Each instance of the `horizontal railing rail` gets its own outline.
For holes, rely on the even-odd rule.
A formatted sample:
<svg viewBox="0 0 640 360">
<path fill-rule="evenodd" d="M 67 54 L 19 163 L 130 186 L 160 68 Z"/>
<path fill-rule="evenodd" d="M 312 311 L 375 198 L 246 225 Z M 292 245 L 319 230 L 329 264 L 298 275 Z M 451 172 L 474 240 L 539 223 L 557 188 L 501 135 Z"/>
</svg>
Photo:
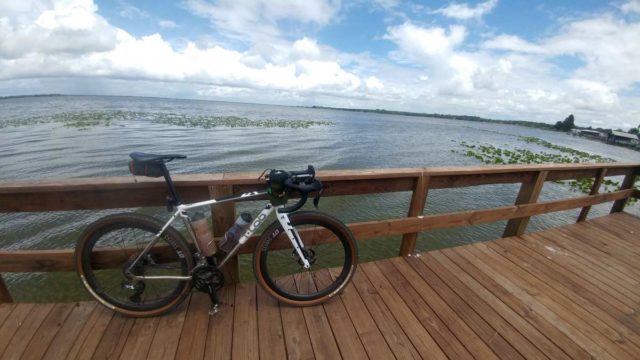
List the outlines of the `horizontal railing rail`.
<svg viewBox="0 0 640 360">
<path fill-rule="evenodd" d="M 605 163 L 601 164 L 547 164 L 362 170 L 317 171 L 325 186 L 322 196 L 334 196 L 397 192 L 412 192 L 407 217 L 347 224 L 358 240 L 395 235 L 403 235 L 399 252 L 403 257 L 414 253 L 418 234 L 424 231 L 508 220 L 503 236 L 516 236 L 524 233 L 530 217 L 551 212 L 582 208 L 578 221 L 585 220 L 591 205 L 614 201 L 611 212 L 622 211 L 628 198 L 639 198 L 639 191 L 633 189 L 635 178 L 640 172 L 640 163 Z M 163 180 L 127 176 L 60 180 L 0 182 L 0 212 L 37 212 L 163 206 L 168 191 Z M 423 215 L 429 190 L 509 183 L 521 183 L 515 205 L 431 215 Z M 264 189 L 264 180 L 258 180 L 258 173 L 175 175 L 174 179 L 183 201 L 188 202 Z M 0 250 L 0 272 L 45 272 L 74 270 L 73 249 L 55 250 Z M 545 202 L 536 201 L 545 182 L 593 178 L 594 184 L 589 195 Z M 214 205 L 212 216 L 214 236 L 219 237 L 234 223 L 236 215 L 234 202 Z M 605 177 L 624 176 L 620 189 L 613 192 L 600 194 L 599 189 Z M 226 274 L 233 282 L 238 280 L 238 265 L 235 259 L 226 270 Z M 11 297 L 0 275 L 0 302 L 11 301 Z M 109 253 L 104 253 L 104 266 L 109 266 Z M 253 246 L 246 246 L 241 253 L 253 252 Z M 254 244 L 258 237 L 253 237 L 250 244 Z"/>
</svg>

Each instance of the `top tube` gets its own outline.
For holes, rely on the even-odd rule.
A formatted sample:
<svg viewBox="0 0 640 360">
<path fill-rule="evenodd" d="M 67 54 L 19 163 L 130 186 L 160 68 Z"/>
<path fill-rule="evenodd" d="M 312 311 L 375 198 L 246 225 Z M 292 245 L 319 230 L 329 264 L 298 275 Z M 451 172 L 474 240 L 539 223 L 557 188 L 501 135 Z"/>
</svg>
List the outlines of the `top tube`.
<svg viewBox="0 0 640 360">
<path fill-rule="evenodd" d="M 236 196 L 232 196 L 224 197 L 217 199 L 213 199 L 199 202 L 188 204 L 182 204 L 177 206 L 179 211 L 183 211 L 199 207 L 232 201 L 243 199 L 253 198 L 265 195 L 268 193 L 265 191 L 254 191 L 252 192 L 246 193 Z"/>
</svg>

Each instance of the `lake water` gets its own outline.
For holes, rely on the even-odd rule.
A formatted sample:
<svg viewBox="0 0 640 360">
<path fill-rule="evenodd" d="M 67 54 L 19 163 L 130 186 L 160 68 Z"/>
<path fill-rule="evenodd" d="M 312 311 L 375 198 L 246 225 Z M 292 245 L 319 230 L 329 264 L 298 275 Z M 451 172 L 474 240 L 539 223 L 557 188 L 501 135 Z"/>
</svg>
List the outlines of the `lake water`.
<svg viewBox="0 0 640 360">
<path fill-rule="evenodd" d="M 128 175 L 128 154 L 133 151 L 186 154 L 189 158 L 171 163 L 171 173 L 213 173 L 243 171 L 261 171 L 267 168 L 301 170 L 311 163 L 318 169 L 361 169 L 464 165 L 478 165 L 478 160 L 454 152 L 463 150 L 460 142 L 495 145 L 502 148 L 554 152 L 541 146 L 524 142 L 518 136 L 534 136 L 550 142 L 621 161 L 640 161 L 638 152 L 560 133 L 517 126 L 452 120 L 294 107 L 203 101 L 128 97 L 67 96 L 6 99 L 0 99 L 0 123 L 14 123 L 30 119 L 39 119 L 38 124 L 0 127 L 0 181 L 121 175 Z M 41 249 L 73 247 L 81 230 L 94 220 L 117 210 L 42 213 L 0 214 L 0 249 Z M 346 222 L 362 221 L 405 216 L 411 193 L 388 194 L 326 198 L 321 201 L 321 210 L 333 213 Z M 429 214 L 514 204 L 519 185 L 513 184 L 430 191 L 425 212 Z M 83 295 L 77 288 L 78 282 L 74 274 L 4 274 L 17 300 L 53 300 Z M 418 250 L 442 247 L 495 238 L 501 235 L 505 222 L 430 232 L 420 235 Z M 252 120 L 284 120 L 288 121 L 311 120 L 320 123 L 306 128 L 263 127 L 259 126 L 200 128 L 158 122 L 177 113 L 187 119 L 198 117 L 237 117 Z M 399 236 L 360 242 L 361 261 L 388 257 L 398 254 Z M 47 119 L 65 119 L 63 113 L 104 114 L 119 114 L 124 111 L 129 116 L 114 116 L 108 126 L 101 125 L 78 128 Z M 574 222 L 580 209 L 533 217 L 529 227 L 530 231 Z M 556 199 L 580 195 L 563 184 L 546 183 L 540 200 Z M 610 205 L 598 205 L 589 216 L 608 214 Z M 167 218 L 161 209 L 134 209 Z M 240 209 L 257 209 L 258 203 L 241 204 Z M 242 264 L 249 264 L 251 256 L 241 258 Z M 629 211 L 638 214 L 639 205 L 634 205 Z"/>
</svg>

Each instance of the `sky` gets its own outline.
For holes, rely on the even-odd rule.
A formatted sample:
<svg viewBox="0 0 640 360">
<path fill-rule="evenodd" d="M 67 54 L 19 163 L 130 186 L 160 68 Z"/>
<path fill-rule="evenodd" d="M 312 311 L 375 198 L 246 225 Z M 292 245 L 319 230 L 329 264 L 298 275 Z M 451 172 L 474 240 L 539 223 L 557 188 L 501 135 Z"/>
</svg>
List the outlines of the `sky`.
<svg viewBox="0 0 640 360">
<path fill-rule="evenodd" d="M 640 125 L 640 0 L 605 1 L 601 0 L 552 1 L 504 0 L 469 1 L 331 0 L 94 0 L 0 0 L 0 96 L 46 93 L 145 96 L 217 100 L 271 104 L 382 109 L 417 112 L 474 115 L 498 119 L 524 120 L 554 123 L 573 113 L 579 126 L 629 129 Z"/>
</svg>

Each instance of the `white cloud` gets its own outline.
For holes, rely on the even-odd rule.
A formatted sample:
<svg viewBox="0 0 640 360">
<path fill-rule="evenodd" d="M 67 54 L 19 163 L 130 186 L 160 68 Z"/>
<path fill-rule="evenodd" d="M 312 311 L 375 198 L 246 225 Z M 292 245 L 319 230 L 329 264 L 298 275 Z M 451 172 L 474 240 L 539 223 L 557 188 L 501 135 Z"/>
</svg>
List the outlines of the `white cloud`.
<svg viewBox="0 0 640 360">
<path fill-rule="evenodd" d="M 403 24 L 398 26 L 388 28 L 388 31 L 384 38 L 390 40 L 398 45 L 401 51 L 415 59 L 419 59 L 430 56 L 445 55 L 451 53 L 453 49 L 464 41 L 467 32 L 463 26 L 451 26 L 448 31 L 441 27 L 427 28 L 417 26 L 409 22 Z"/>
<path fill-rule="evenodd" d="M 294 42 L 292 48 L 291 55 L 292 59 L 302 59 L 309 58 L 314 59 L 319 57 L 321 53 L 316 40 L 310 39 L 305 37 L 301 39 Z"/>
<path fill-rule="evenodd" d="M 119 7 L 119 15 L 125 18 L 131 19 L 148 18 L 150 15 L 146 12 L 123 0 L 117 0 Z"/>
<path fill-rule="evenodd" d="M 546 51 L 543 47 L 529 42 L 516 36 L 512 35 L 500 35 L 490 39 L 483 44 L 484 47 L 488 49 L 493 49 L 506 50 L 518 52 L 531 53 L 545 53 Z"/>
<path fill-rule="evenodd" d="M 289 20 L 304 24 L 325 25 L 332 20 L 340 8 L 340 0 L 308 0 L 304 1 L 292 0 L 219 0 L 215 1 L 199 0 L 186 0 L 185 5 L 188 10 L 197 15 L 208 19 L 217 30 L 240 41 L 258 42 L 286 36 L 278 28 L 278 21 Z"/>
<path fill-rule="evenodd" d="M 497 49 L 539 55 L 551 59 L 558 56 L 573 56 L 585 64 L 577 69 L 575 75 L 582 78 L 595 80 L 609 84 L 615 88 L 622 89 L 640 82 L 640 72 L 637 67 L 640 61 L 640 23 L 629 23 L 606 14 L 601 16 L 572 22 L 563 27 L 558 34 L 543 39 L 536 43 L 532 43 L 512 35 L 500 35 L 485 42 L 483 46 L 488 49 Z"/>
<path fill-rule="evenodd" d="M 159 19 L 158 24 L 161 28 L 169 29 L 174 28 L 178 25 L 173 21 L 169 20 L 160 20 Z"/>
<path fill-rule="evenodd" d="M 439 92 L 450 94 L 460 92 L 467 92 L 473 89 L 472 78 L 478 67 L 475 60 L 467 54 L 457 49 L 463 42 L 466 36 L 466 29 L 462 26 L 451 26 L 448 30 L 440 27 L 425 28 L 407 22 L 401 25 L 389 28 L 385 38 L 397 44 L 398 50 L 393 53 L 394 58 L 403 59 L 424 65 L 427 69 L 429 78 L 437 82 L 440 86 Z"/>
<path fill-rule="evenodd" d="M 621 10 L 626 13 L 640 13 L 640 0 L 630 0 L 625 3 L 621 6 Z"/>
<path fill-rule="evenodd" d="M 97 14 L 97 8 L 89 1 L 84 0 L 52 6 L 39 14 L 32 14 L 30 19 L 19 23 L 6 16 L 0 19 L 0 81 L 28 78 L 71 76 L 88 77 L 98 76 L 116 79 L 132 79 L 209 84 L 215 85 L 202 93 L 221 95 L 247 93 L 242 91 L 228 91 L 234 88 L 292 91 L 352 96 L 352 92 L 363 91 L 363 81 L 356 75 L 344 69 L 337 59 L 331 57 L 331 51 L 322 51 L 316 40 L 305 37 L 296 41 L 276 44 L 278 62 L 262 56 L 252 50 L 238 51 L 219 46 L 198 46 L 189 40 L 180 48 L 175 47 L 158 34 L 136 37 L 109 24 Z"/>
<path fill-rule="evenodd" d="M 384 84 L 378 78 L 374 76 L 370 76 L 365 80 L 366 88 L 370 90 L 379 91 L 384 89 Z"/>
<path fill-rule="evenodd" d="M 488 0 L 488 1 L 481 3 L 476 6 L 471 6 L 466 3 L 453 3 L 446 7 L 444 7 L 434 11 L 433 13 L 439 13 L 447 17 L 463 20 L 474 19 L 478 19 L 482 17 L 491 11 L 497 4 L 499 0 Z"/>
<path fill-rule="evenodd" d="M 81 0 L 77 1 L 68 1 L 53 5 L 40 13 L 36 13 L 30 8 L 14 8 L 14 13 L 4 13 L 10 16 L 0 17 L 0 58 L 14 59 L 33 53 L 77 53 L 101 51 L 107 51 L 114 48 L 116 40 L 116 31 L 100 16 L 95 13 L 97 9 L 91 1 Z"/>
</svg>

